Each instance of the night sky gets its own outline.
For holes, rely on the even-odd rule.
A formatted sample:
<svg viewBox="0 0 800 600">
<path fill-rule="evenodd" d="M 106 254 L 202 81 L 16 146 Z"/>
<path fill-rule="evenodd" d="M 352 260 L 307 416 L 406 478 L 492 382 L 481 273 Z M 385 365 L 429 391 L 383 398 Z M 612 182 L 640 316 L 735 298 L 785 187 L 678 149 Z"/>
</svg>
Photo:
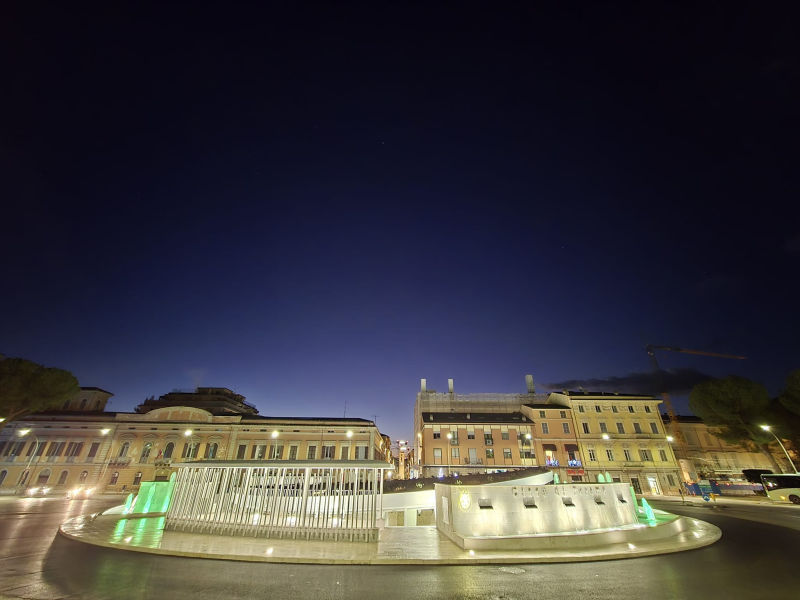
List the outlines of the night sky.
<svg viewBox="0 0 800 600">
<path fill-rule="evenodd" d="M 648 373 L 647 343 L 745 355 L 746 361 L 658 354 L 663 368 L 752 377 L 777 392 L 790 369 L 800 367 L 798 170 L 800 37 L 791 3 L 679 8 L 665 2 L 626 7 L 560 5 L 539 11 L 507 4 L 347 3 L 275 8 L 268 3 L 15 3 L 2 7 L 3 106 L 0 128 L 0 234 L 3 251 L 0 302 L 0 352 L 72 370 L 84 386 L 99 386 L 116 394 L 109 409 L 129 411 L 146 397 L 200 384 L 231 387 L 257 405 L 262 415 L 343 416 L 373 417 L 392 438 L 411 436 L 413 403 L 422 377 L 441 392 L 452 377 L 457 392 L 523 392 L 528 372 L 541 384 Z"/>
</svg>

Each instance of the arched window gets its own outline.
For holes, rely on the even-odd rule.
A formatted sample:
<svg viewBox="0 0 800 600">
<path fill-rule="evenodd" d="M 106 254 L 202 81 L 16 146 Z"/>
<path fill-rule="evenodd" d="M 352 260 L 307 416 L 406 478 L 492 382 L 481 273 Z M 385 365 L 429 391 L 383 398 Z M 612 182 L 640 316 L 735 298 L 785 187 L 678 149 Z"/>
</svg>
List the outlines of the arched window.
<svg viewBox="0 0 800 600">
<path fill-rule="evenodd" d="M 66 483 L 69 473 L 67 470 L 64 470 L 60 475 L 58 482 L 58 485 L 63 485 Z"/>
<path fill-rule="evenodd" d="M 163 457 L 169 459 L 167 458 L 172 458 L 174 452 L 174 448 L 175 446 L 174 442 L 168 442 L 165 447 Z"/>
<path fill-rule="evenodd" d="M 210 459 L 216 459 L 218 451 L 219 445 L 217 442 L 207 444 L 205 454 L 205 458 Z"/>
<path fill-rule="evenodd" d="M 96 410 L 100 410 L 100 400 L 96 400 L 94 404 L 93 410 L 98 411 Z"/>
<path fill-rule="evenodd" d="M 0 472 L 0 485 L 2 485 L 7 476 L 8 472 L 7 470 L 3 470 L 1 471 Z"/>
<path fill-rule="evenodd" d="M 82 399 L 79 406 L 79 410 L 83 410 L 85 408 L 87 401 L 86 399 Z"/>
<path fill-rule="evenodd" d="M 144 442 L 142 449 L 141 458 L 140 462 L 146 462 L 150 455 L 152 450 L 153 445 L 152 442 Z"/>
<path fill-rule="evenodd" d="M 88 478 L 88 471 L 83 470 L 80 474 L 79 478 L 79 482 L 80 484 L 84 484 L 85 483 L 87 478 Z"/>
<path fill-rule="evenodd" d="M 118 457 L 122 458 L 127 456 L 130 449 L 130 442 L 125 441 L 122 445 L 121 445 L 119 450 Z"/>
<path fill-rule="evenodd" d="M 140 485 L 142 477 L 142 472 L 137 472 L 134 477 L 133 484 L 134 486 L 139 485 Z"/>
<path fill-rule="evenodd" d="M 62 410 L 66 410 L 69 406 L 70 402 L 70 400 L 68 400 L 63 404 L 62 409 Z"/>
<path fill-rule="evenodd" d="M 48 482 L 52 471 L 48 468 L 41 471 L 38 476 L 37 481 L 37 485 L 46 485 Z"/>
<path fill-rule="evenodd" d="M 119 472 L 115 471 L 111 473 L 111 476 L 109 481 L 109 485 L 114 485 L 118 482 Z"/>
<path fill-rule="evenodd" d="M 20 477 L 19 484 L 20 485 L 24 485 L 27 480 L 29 475 L 30 475 L 30 471 L 28 469 L 24 470 Z"/>
</svg>

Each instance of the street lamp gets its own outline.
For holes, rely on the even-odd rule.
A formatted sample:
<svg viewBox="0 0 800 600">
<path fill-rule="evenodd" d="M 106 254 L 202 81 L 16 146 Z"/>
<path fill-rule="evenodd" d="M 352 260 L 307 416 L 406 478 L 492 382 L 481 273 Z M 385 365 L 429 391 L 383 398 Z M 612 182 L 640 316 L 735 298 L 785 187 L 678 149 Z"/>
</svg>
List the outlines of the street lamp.
<svg viewBox="0 0 800 600">
<path fill-rule="evenodd" d="M 191 429 L 187 429 L 183 435 L 189 439 L 189 449 L 187 459 L 192 460 L 195 458 L 194 453 L 194 449 L 196 448 L 197 444 L 194 443 L 194 438 L 198 436 L 193 436 L 193 432 Z M 277 437 L 277 432 L 273 432 L 272 438 Z"/>
<path fill-rule="evenodd" d="M 761 428 L 766 431 L 772 434 L 783 450 L 791 466 L 795 473 L 798 473 L 797 469 L 794 464 L 788 452 L 784 446 L 781 441 L 775 433 L 771 431 L 771 427 L 766 425 L 762 425 Z"/>
<path fill-rule="evenodd" d="M 531 451 L 532 437 L 531 433 L 526 433 L 525 438 L 526 442 L 528 445 L 529 451 L 528 449 L 528 454 L 531 454 Z"/>
<path fill-rule="evenodd" d="M 451 474 L 451 448 L 452 432 L 448 432 L 446 438 L 447 436 L 448 442 L 448 455 L 447 459 L 448 471 L 448 478 Z"/>
<path fill-rule="evenodd" d="M 107 453 L 105 464 L 104 462 L 103 468 L 96 483 L 101 484 L 104 480 L 104 476 L 107 469 L 109 463 L 112 458 L 113 447 L 114 441 L 113 436 L 112 438 L 108 454 Z M 104 428 L 100 430 L 101 434 L 105 436 L 111 432 L 111 428 Z"/>
<path fill-rule="evenodd" d="M 26 467 L 26 471 L 28 472 L 28 476 L 26 478 L 25 483 L 30 482 L 31 474 L 31 465 L 34 458 L 38 453 L 40 443 L 37 436 L 33 434 L 30 428 L 18 430 L 18 436 L 23 437 L 30 433 L 33 437 L 35 441 L 35 449 L 31 452 L 31 456 Z M 20 480 L 14 493 L 18 492 L 19 488 L 23 483 L 21 477 Z"/>
</svg>

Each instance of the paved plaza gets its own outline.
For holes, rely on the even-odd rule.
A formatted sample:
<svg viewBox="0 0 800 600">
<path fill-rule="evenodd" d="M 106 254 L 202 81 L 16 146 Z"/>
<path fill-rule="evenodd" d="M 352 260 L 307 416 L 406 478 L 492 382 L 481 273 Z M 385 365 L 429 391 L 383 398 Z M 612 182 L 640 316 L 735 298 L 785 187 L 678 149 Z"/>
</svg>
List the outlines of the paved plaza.
<svg viewBox="0 0 800 600">
<path fill-rule="evenodd" d="M 24 499 L 1 497 L 0 502 L 0 597 L 38 599 L 137 599 L 162 597 L 174 600 L 223 597 L 232 598 L 268 597 L 353 598 L 379 594 L 383 599 L 491 599 L 516 600 L 547 597 L 557 599 L 624 597 L 660 600 L 696 597 L 763 598 L 767 589 L 774 598 L 795 598 L 797 589 L 795 559 L 800 537 L 800 507 L 783 507 L 738 503 L 717 509 L 656 502 L 656 507 L 712 523 L 723 530 L 721 541 L 694 551 L 637 559 L 573 564 L 450 566 L 379 566 L 259 564 L 148 555 L 95 547 L 69 540 L 55 534 L 58 526 L 65 518 L 101 510 L 120 503 L 119 497 L 69 503 L 60 498 Z"/>
</svg>

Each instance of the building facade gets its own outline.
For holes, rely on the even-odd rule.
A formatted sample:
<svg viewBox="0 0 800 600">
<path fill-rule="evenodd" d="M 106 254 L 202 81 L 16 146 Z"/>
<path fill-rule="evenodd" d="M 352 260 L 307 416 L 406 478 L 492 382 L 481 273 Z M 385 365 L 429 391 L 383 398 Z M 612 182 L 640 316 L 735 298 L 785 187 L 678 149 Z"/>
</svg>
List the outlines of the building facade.
<svg viewBox="0 0 800 600">
<path fill-rule="evenodd" d="M 676 444 L 675 449 L 681 468 L 684 481 L 694 482 L 700 479 L 715 479 L 737 481 L 745 481 L 742 470 L 755 469 L 773 471 L 772 465 L 767 457 L 760 452 L 753 452 L 734 444 L 728 443 L 715 436 L 706 424 L 699 417 L 678 415 L 678 420 L 690 454 L 684 457 Z M 672 434 L 672 425 L 667 416 L 663 416 L 662 420 L 668 433 Z M 772 454 L 778 464 L 786 463 L 785 457 L 781 454 Z M 784 464 L 784 472 L 792 472 L 788 464 Z"/>
<path fill-rule="evenodd" d="M 142 481 L 166 480 L 172 472 L 171 462 L 198 460 L 390 460 L 388 437 L 382 435 L 372 421 L 355 418 L 264 417 L 249 411 L 244 414 L 229 414 L 229 406 L 217 407 L 209 405 L 205 393 L 199 392 L 202 408 L 191 406 L 191 396 L 184 398 L 186 406 L 175 406 L 170 400 L 159 406 L 149 405 L 144 413 L 130 413 L 99 411 L 51 411 L 33 415 L 7 425 L 0 434 L 0 493 L 14 493 L 33 486 L 55 488 L 52 492 L 83 485 L 111 492 L 135 491 Z"/>
<path fill-rule="evenodd" d="M 680 470 L 659 411 L 661 400 L 647 395 L 630 395 L 579 390 L 549 394 L 548 403 L 571 408 L 586 477 L 585 481 L 599 481 L 598 474 L 610 474 L 613 481 L 629 483 L 638 494 L 680 494 L 681 477 Z"/>
<path fill-rule="evenodd" d="M 427 389 L 427 383 L 424 379 L 415 406 L 415 434 L 413 455 L 412 476 L 423 477 L 437 477 L 460 473 L 472 474 L 510 470 L 533 466 L 543 466 L 557 473 L 561 481 L 582 481 L 582 462 L 570 408 L 549 403 L 547 394 L 537 394 L 529 375 L 527 394 L 454 394 L 452 380 L 448 380 L 448 393 L 440 393 Z"/>
</svg>

